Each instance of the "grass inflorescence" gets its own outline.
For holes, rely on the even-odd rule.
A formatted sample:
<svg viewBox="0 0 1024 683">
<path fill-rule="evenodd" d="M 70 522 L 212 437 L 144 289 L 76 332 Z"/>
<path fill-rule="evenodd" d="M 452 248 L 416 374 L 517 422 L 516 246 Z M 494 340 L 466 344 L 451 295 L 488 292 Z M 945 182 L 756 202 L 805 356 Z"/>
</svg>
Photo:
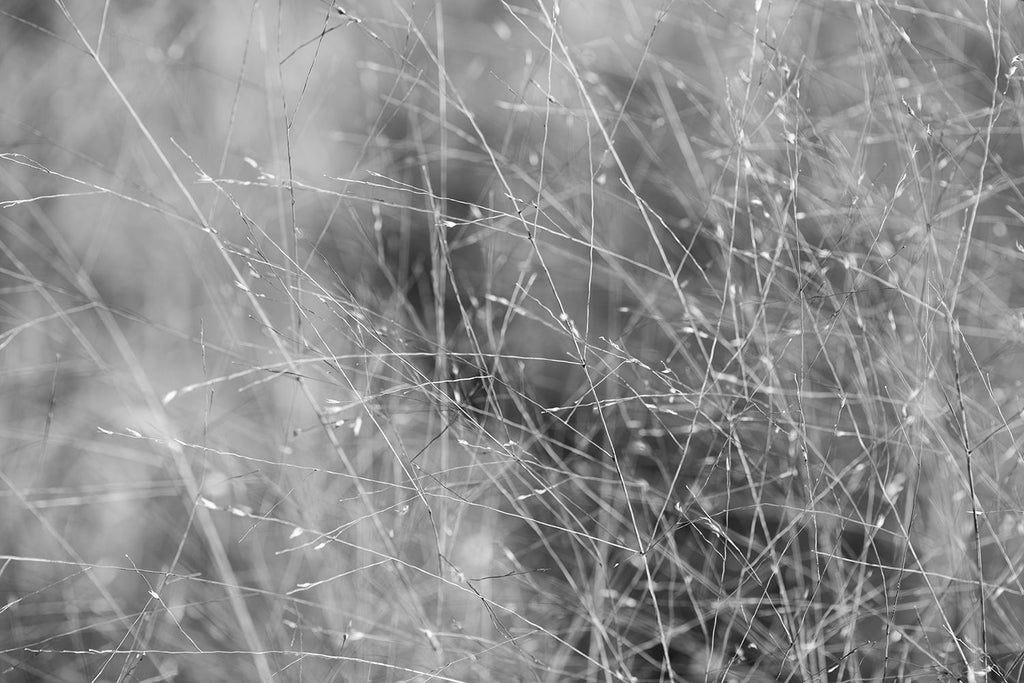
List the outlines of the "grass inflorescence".
<svg viewBox="0 0 1024 683">
<path fill-rule="evenodd" d="M 1024 17 L 1016 2 L 590 0 L 374 2 L 13 2 L 0 13 L 0 115 L 0 411 L 0 677 L 5 681 L 676 681 L 1017 680 L 1024 677 L 1024 510 L 1020 505 L 1022 224 Z"/>
</svg>

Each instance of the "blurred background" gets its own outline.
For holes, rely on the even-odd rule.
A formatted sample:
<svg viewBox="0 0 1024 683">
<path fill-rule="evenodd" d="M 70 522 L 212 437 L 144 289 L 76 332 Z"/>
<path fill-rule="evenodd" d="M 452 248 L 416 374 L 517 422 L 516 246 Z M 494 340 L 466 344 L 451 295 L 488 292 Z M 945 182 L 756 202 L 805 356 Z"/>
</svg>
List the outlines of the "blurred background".
<svg viewBox="0 0 1024 683">
<path fill-rule="evenodd" d="M 1016 2 L 593 1 L 269 2 L 0 1 L 0 532 L 0 676 L 4 681 L 841 680 L 923 676 L 964 680 L 1020 674 L 1021 422 L 1022 95 L 1024 18 Z"/>
</svg>

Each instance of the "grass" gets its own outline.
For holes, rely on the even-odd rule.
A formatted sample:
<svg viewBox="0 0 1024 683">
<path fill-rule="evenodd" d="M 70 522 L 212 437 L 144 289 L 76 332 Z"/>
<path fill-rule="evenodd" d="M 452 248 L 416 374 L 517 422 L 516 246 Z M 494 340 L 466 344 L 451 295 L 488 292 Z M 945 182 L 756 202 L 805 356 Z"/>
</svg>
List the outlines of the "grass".
<svg viewBox="0 0 1024 683">
<path fill-rule="evenodd" d="M 11 93 L 0 109 L 0 411 L 0 677 L 5 681 L 675 681 L 1018 680 L 1024 677 L 1021 343 L 1022 13 L 1015 2 L 571 2 L 263 3 L 10 1 L 0 9 L 0 91 Z"/>
</svg>

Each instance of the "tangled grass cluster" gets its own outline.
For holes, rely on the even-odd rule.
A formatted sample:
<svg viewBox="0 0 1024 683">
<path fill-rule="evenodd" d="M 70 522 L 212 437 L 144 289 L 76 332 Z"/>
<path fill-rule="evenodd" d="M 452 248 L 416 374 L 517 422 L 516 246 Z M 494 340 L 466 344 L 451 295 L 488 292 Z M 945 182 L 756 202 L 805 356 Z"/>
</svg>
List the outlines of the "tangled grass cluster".
<svg viewBox="0 0 1024 683">
<path fill-rule="evenodd" d="M 3 318 L 0 361 L 0 677 L 5 681 L 674 681 L 1017 680 L 1024 677 L 1024 510 L 1021 505 L 1022 227 L 1024 16 L 1014 1 L 591 0 L 322 2 L 112 2 L 11 0 L 0 11 L 0 91 L 16 94 L 0 105 L 0 236 Z"/>
</svg>

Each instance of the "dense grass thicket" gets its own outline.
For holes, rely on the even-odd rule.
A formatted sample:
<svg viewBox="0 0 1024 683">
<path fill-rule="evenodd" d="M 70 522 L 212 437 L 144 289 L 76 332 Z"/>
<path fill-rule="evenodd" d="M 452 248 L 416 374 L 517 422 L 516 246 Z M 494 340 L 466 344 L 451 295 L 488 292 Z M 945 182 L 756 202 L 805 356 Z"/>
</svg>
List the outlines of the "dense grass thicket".
<svg viewBox="0 0 1024 683">
<path fill-rule="evenodd" d="M 4 682 L 711 681 L 1024 680 L 1024 397 L 1024 137 L 1024 12 L 1014 0 L 354 0 L 343 7 L 319 1 L 10 0 L 0 3 L 0 676 Z"/>
</svg>

